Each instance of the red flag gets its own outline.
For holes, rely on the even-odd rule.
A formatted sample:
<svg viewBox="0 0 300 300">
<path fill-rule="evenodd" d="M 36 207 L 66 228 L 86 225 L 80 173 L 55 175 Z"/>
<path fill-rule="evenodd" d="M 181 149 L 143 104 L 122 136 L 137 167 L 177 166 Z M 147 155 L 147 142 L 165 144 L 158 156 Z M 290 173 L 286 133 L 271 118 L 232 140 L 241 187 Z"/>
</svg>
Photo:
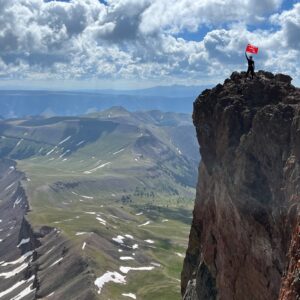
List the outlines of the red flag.
<svg viewBox="0 0 300 300">
<path fill-rule="evenodd" d="M 246 52 L 253 53 L 253 54 L 257 54 L 258 52 L 258 47 L 254 46 L 255 45 L 248 44 L 246 48 Z"/>
</svg>

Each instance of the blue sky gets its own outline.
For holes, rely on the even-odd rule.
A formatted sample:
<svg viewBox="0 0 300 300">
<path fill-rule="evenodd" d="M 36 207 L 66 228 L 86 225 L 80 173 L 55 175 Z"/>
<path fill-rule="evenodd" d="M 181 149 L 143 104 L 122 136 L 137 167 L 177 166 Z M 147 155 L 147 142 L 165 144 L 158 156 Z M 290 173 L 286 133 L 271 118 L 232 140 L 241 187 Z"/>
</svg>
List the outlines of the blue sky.
<svg viewBox="0 0 300 300">
<path fill-rule="evenodd" d="M 259 53 L 255 58 L 257 68 L 275 72 L 289 73 L 293 78 L 296 85 L 300 85 L 299 61 L 300 49 L 300 1 L 262 0 L 112 0 L 103 1 L 89 0 L 54 1 L 38 0 L 0 0 L 0 88 L 49 88 L 53 89 L 104 88 L 128 89 L 171 84 L 198 85 L 220 83 L 234 71 L 245 69 L 244 49 L 247 43 L 252 43 L 260 48 Z"/>
</svg>

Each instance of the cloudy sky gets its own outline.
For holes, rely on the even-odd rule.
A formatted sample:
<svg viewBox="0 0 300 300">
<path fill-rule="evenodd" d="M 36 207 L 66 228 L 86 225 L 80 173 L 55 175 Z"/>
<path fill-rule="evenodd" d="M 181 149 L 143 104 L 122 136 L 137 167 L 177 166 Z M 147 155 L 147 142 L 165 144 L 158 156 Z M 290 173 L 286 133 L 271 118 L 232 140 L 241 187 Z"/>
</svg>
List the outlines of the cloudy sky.
<svg viewBox="0 0 300 300">
<path fill-rule="evenodd" d="M 294 79 L 295 85 L 300 85 L 300 1 L 286 0 L 168 0 L 78 0 L 62 1 L 40 0 L 0 0 L 0 87 L 57 88 L 136 88 L 166 84 L 185 84 L 189 85 L 215 83 L 222 81 L 235 70 L 242 70 L 246 68 L 244 53 L 246 43 L 252 43 L 259 47 L 259 55 L 255 57 L 257 69 L 289 73 Z"/>
</svg>

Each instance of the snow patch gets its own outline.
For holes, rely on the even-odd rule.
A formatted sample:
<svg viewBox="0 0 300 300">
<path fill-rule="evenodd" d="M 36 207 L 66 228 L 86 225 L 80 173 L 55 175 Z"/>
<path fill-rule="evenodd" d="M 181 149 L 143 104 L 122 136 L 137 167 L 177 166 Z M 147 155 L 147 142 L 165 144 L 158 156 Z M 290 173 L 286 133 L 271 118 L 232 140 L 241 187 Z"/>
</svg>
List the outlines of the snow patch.
<svg viewBox="0 0 300 300">
<path fill-rule="evenodd" d="M 83 195 L 79 195 L 79 196 L 84 198 L 87 199 L 94 199 L 94 197 L 90 196 Z"/>
<path fill-rule="evenodd" d="M 59 156 L 59 158 L 62 158 L 70 152 L 72 150 L 66 150 L 64 153 Z"/>
<path fill-rule="evenodd" d="M 148 239 L 144 241 L 150 244 L 154 244 L 156 242 L 152 241 L 154 240 Z"/>
<path fill-rule="evenodd" d="M 49 268 L 54 266 L 59 263 L 63 260 L 63 257 L 57 260 L 49 266 Z"/>
<path fill-rule="evenodd" d="M 176 149 L 181 156 L 182 153 L 180 149 L 176 147 Z"/>
<path fill-rule="evenodd" d="M 20 281 L 18 282 L 14 285 L 8 289 L 2 292 L 0 292 L 0 298 L 1 298 L 6 295 L 10 293 L 14 290 L 20 286 L 25 283 L 24 279 L 23 281 Z"/>
<path fill-rule="evenodd" d="M 53 251 L 55 248 L 54 246 L 44 254 L 46 255 Z"/>
<path fill-rule="evenodd" d="M 138 244 L 134 244 L 132 247 L 132 249 L 136 249 L 140 246 Z"/>
<path fill-rule="evenodd" d="M 30 257 L 33 253 L 33 251 L 30 251 L 24 254 L 18 259 L 14 261 L 9 262 L 5 262 L 1 265 L 4 266 L 13 265 L 23 263 L 26 259 L 26 258 Z"/>
<path fill-rule="evenodd" d="M 117 272 L 106 272 L 105 274 L 100 277 L 97 278 L 94 283 L 98 288 L 98 294 L 100 294 L 103 287 L 105 283 L 112 282 L 123 284 L 127 283 L 126 282 L 126 276 L 124 276 L 120 274 Z"/>
<path fill-rule="evenodd" d="M 182 254 L 177 252 L 175 254 L 180 257 L 182 258 L 186 257 Z"/>
<path fill-rule="evenodd" d="M 78 146 L 79 146 L 85 142 L 83 139 L 81 142 L 80 140 L 80 142 L 75 145 Z"/>
<path fill-rule="evenodd" d="M 48 298 L 54 295 L 55 292 L 50 293 L 48 296 L 45 297 Z"/>
<path fill-rule="evenodd" d="M 95 218 L 102 224 L 106 226 L 106 221 L 104 220 L 98 216 Z"/>
<path fill-rule="evenodd" d="M 48 156 L 52 153 L 57 149 L 57 146 L 55 146 L 55 147 L 50 150 L 50 151 L 46 153 L 46 156 Z"/>
<path fill-rule="evenodd" d="M 90 170 L 82 172 L 85 174 L 89 174 L 93 173 L 99 169 L 100 169 L 106 166 L 111 164 L 111 162 L 107 162 L 107 163 L 102 164 Z"/>
<path fill-rule="evenodd" d="M 130 260 L 134 260 L 134 258 L 129 256 L 124 256 L 120 257 L 120 260 L 126 261 Z"/>
<path fill-rule="evenodd" d="M 123 293 L 122 296 L 127 297 L 134 299 L 136 299 L 136 295 L 132 293 Z"/>
<path fill-rule="evenodd" d="M 126 148 L 122 148 L 122 149 L 113 153 L 113 155 L 119 154 L 120 153 L 124 151 L 125 149 Z"/>
<path fill-rule="evenodd" d="M 32 285 L 32 284 L 29 286 L 21 292 L 16 296 L 10 299 L 11 300 L 19 300 L 25 297 L 35 291 L 36 290 L 31 288 L 33 287 Z"/>
<path fill-rule="evenodd" d="M 16 145 L 15 147 L 17 147 L 22 143 L 23 139 L 20 139 Z"/>
<path fill-rule="evenodd" d="M 0 273 L 0 277 L 4 277 L 6 279 L 10 278 L 21 272 L 28 267 L 28 263 L 23 263 L 23 264 L 13 270 L 8 272 Z"/>
<path fill-rule="evenodd" d="M 120 218 L 111 214 L 108 216 L 112 216 L 110 217 L 121 220 Z"/>
<path fill-rule="evenodd" d="M 63 140 L 61 142 L 60 141 L 58 145 L 60 145 L 64 143 L 70 139 L 72 137 L 70 136 L 69 136 Z"/>
<path fill-rule="evenodd" d="M 13 205 L 13 209 L 14 208 L 19 204 L 20 204 L 21 200 L 22 202 L 22 197 L 18 197 L 15 201 Z"/>
<path fill-rule="evenodd" d="M 84 242 L 82 246 L 82 250 L 84 250 L 86 246 L 86 242 Z"/>
<path fill-rule="evenodd" d="M 125 234 L 125 238 L 126 237 L 130 239 L 134 239 L 135 238 L 131 235 L 127 234 Z"/>
<path fill-rule="evenodd" d="M 143 212 L 140 212 L 135 215 L 137 216 L 143 215 Z"/>
<path fill-rule="evenodd" d="M 7 289 L 7 290 L 0 292 L 0 298 L 1 298 L 10 293 L 16 289 L 20 286 L 33 280 L 34 278 L 34 276 L 32 276 L 32 277 L 27 280 L 28 281 L 24 280 L 18 282 L 14 285 Z"/>
<path fill-rule="evenodd" d="M 15 167 L 14 166 L 10 166 L 9 169 L 8 174 L 11 174 L 15 169 Z"/>
<path fill-rule="evenodd" d="M 3 190 L 6 191 L 8 190 L 16 184 L 16 182 L 14 182 L 8 186 Z"/>
<path fill-rule="evenodd" d="M 22 245 L 30 242 L 30 238 L 25 238 L 27 239 L 22 239 L 18 245 L 16 246 L 18 247 L 22 246 Z"/>
<path fill-rule="evenodd" d="M 152 222 L 148 221 L 140 225 L 137 225 L 140 227 L 148 225 Z"/>
<path fill-rule="evenodd" d="M 77 231 L 76 236 L 80 236 L 83 235 L 88 234 L 88 232 L 78 232 Z"/>
<path fill-rule="evenodd" d="M 120 244 L 124 244 L 124 241 L 122 241 L 126 238 L 120 235 L 119 234 L 116 238 L 112 238 L 112 240 Z"/>
</svg>

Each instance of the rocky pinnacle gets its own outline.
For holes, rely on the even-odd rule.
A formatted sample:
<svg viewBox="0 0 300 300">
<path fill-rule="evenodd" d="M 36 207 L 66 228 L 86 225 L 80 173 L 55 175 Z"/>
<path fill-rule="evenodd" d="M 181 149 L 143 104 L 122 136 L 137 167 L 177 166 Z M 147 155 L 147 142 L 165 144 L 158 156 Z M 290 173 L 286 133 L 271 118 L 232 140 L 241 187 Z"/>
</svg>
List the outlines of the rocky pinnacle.
<svg viewBox="0 0 300 300">
<path fill-rule="evenodd" d="M 299 215 L 300 205 L 300 90 L 291 84 L 292 78 L 286 75 L 259 71 L 253 80 L 245 79 L 245 73 L 234 72 L 229 79 L 210 90 L 206 90 L 195 100 L 193 118 L 199 143 L 202 160 L 199 169 L 199 178 L 188 247 L 182 272 L 181 286 L 183 299 L 188 300 L 274 300 L 300 300 L 300 219 Z"/>
</svg>

